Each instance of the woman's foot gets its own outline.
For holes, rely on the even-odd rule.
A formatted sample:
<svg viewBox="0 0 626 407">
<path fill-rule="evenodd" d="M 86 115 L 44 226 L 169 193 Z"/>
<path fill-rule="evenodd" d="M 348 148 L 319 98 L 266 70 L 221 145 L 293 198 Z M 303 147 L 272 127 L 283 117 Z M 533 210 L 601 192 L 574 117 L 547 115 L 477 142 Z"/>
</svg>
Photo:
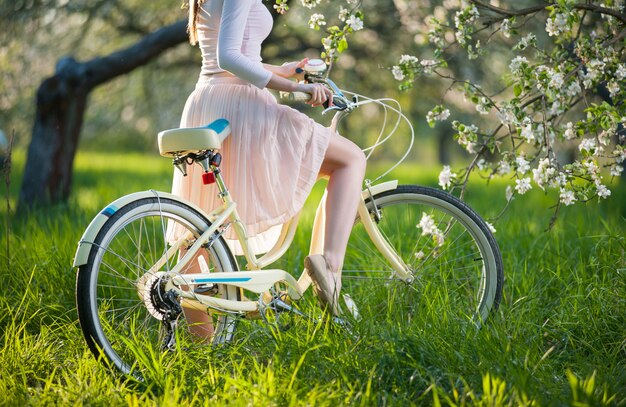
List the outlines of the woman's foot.
<svg viewBox="0 0 626 407">
<path fill-rule="evenodd" d="M 340 273 L 336 273 L 332 271 L 328 263 L 323 255 L 318 254 L 309 256 L 305 258 L 305 267 L 313 282 L 314 292 L 323 306 L 331 312 L 335 316 L 339 316 L 341 313 L 339 306 L 339 293 L 341 289 L 341 278 Z"/>
</svg>

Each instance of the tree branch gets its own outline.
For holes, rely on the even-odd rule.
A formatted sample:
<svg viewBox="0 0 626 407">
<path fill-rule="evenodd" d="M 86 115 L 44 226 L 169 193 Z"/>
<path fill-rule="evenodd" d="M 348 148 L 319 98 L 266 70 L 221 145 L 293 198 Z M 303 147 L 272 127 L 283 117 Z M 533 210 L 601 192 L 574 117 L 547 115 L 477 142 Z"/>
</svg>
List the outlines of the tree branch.
<svg viewBox="0 0 626 407">
<path fill-rule="evenodd" d="M 87 86 L 91 88 L 95 87 L 113 78 L 131 71 L 137 67 L 142 65 L 168 49 L 186 41 L 187 37 L 186 30 L 186 21 L 182 20 L 157 30 L 149 34 L 133 45 L 125 49 L 118 51 L 106 56 L 97 58 L 84 63 L 84 67 L 88 73 Z"/>
<path fill-rule="evenodd" d="M 508 17 L 521 16 L 531 14 L 543 10 L 547 7 L 552 5 L 555 3 L 547 3 L 543 5 L 539 5 L 517 10 L 509 10 L 494 6 L 481 0 L 470 0 L 470 2 L 478 6 Z M 581 3 L 572 5 L 572 9 L 582 10 L 586 10 L 602 14 L 613 16 L 624 24 L 626 24 L 626 15 L 612 9 L 595 5 L 596 4 Z"/>
</svg>

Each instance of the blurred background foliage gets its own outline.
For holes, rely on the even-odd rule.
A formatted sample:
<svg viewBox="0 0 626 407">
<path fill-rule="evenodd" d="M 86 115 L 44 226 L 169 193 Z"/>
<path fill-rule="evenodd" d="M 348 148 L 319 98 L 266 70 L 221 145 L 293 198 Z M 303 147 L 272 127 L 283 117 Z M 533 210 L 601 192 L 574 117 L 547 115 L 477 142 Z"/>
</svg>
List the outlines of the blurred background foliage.
<svg viewBox="0 0 626 407">
<path fill-rule="evenodd" d="M 17 148 L 24 148 L 30 141 L 37 88 L 42 81 L 54 73 L 55 64 L 60 58 L 70 55 L 81 61 L 105 55 L 136 42 L 145 34 L 187 17 L 180 1 L 147 0 L 21 0 L 15 1 L 1 0 L 0 19 L 3 28 L 0 33 L 0 129 L 7 135 L 15 131 Z M 454 7 L 459 0 L 395 0 L 386 2 L 363 0 L 360 5 L 365 15 L 365 29 L 351 36 L 348 51 L 341 55 L 332 72 L 331 77 L 344 88 L 373 97 L 393 97 L 399 100 L 416 129 L 417 141 L 409 159 L 425 164 L 448 163 L 471 158 L 452 139 L 453 132 L 448 122 L 431 129 L 426 125 L 425 115 L 435 105 L 443 102 L 452 108 L 452 116 L 461 122 L 495 120 L 488 116 L 480 116 L 459 92 L 445 92 L 451 82 L 433 77 L 420 77 L 410 92 L 400 93 L 389 69 L 402 54 L 412 54 L 424 59 L 430 58 L 427 21 L 433 16 L 441 20 L 451 20 L 448 10 Z M 79 146 L 83 150 L 109 150 L 156 151 L 156 133 L 162 129 L 177 127 L 186 97 L 194 88 L 201 61 L 199 50 L 184 43 L 146 65 L 95 89 L 91 94 Z M 303 57 L 318 57 L 322 49 L 320 41 L 324 34 L 308 28 L 307 23 L 311 10 L 303 7 L 299 1 L 291 0 L 289 13 L 275 16 L 274 30 L 264 45 L 263 55 L 265 62 L 278 64 Z M 481 83 L 491 94 L 504 86 L 512 47 L 518 37 L 508 39 L 499 34 L 497 41 L 490 41 L 489 57 L 470 62 L 463 50 L 450 51 L 449 70 L 458 77 Z M 382 112 L 372 106 L 366 106 L 343 123 L 340 131 L 363 146 L 377 138 L 382 122 Z M 407 146 L 406 128 L 402 128 L 395 142 L 389 143 L 377 155 L 384 161 L 399 156 Z M 325 14 L 329 26 L 338 23 L 337 14 L 344 1 L 324 1 L 313 11 Z M 525 26 L 537 34 L 540 44 L 547 37 L 544 29 L 530 21 Z M 329 119 L 321 118 L 319 110 L 300 106 L 306 112 L 326 123 Z M 516 8 L 534 3 L 523 0 L 515 3 Z M 264 1 L 271 10 L 274 1 Z"/>
</svg>

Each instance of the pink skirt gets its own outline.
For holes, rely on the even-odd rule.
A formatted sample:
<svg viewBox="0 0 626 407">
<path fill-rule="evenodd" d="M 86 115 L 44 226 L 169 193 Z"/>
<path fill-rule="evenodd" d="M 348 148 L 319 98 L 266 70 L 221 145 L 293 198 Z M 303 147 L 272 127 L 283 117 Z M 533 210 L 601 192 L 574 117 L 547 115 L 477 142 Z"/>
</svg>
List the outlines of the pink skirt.
<svg viewBox="0 0 626 407">
<path fill-rule="evenodd" d="M 222 145 L 222 174 L 250 238 L 250 247 L 256 254 L 268 251 L 274 245 L 282 225 L 300 211 L 318 177 L 319 172 L 333 130 L 319 124 L 304 114 L 287 106 L 278 104 L 275 97 L 266 89 L 262 90 L 236 77 L 214 77 L 207 80 L 200 80 L 186 102 L 180 124 L 180 128 L 202 126 L 220 118 L 226 118 L 231 124 L 231 133 Z M 179 171 L 175 171 L 172 190 L 174 194 L 192 202 L 209 212 L 222 204 L 216 185 L 203 185 L 201 178 L 202 169 L 195 164 L 184 178 Z M 231 227 L 224 236 L 229 240 L 236 239 Z M 240 248 L 230 240 L 231 247 L 237 254 L 241 254 Z"/>
</svg>

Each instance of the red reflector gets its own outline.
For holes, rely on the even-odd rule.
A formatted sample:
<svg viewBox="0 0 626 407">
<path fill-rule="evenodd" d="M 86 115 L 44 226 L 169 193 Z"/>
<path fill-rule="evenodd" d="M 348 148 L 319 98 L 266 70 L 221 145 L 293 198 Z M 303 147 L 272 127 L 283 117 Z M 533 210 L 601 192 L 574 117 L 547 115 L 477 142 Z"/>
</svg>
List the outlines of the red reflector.
<svg viewBox="0 0 626 407">
<path fill-rule="evenodd" d="M 213 172 L 206 172 L 208 173 L 203 173 L 202 176 L 203 184 L 206 185 L 210 184 L 215 183 L 216 180 Z"/>
</svg>

